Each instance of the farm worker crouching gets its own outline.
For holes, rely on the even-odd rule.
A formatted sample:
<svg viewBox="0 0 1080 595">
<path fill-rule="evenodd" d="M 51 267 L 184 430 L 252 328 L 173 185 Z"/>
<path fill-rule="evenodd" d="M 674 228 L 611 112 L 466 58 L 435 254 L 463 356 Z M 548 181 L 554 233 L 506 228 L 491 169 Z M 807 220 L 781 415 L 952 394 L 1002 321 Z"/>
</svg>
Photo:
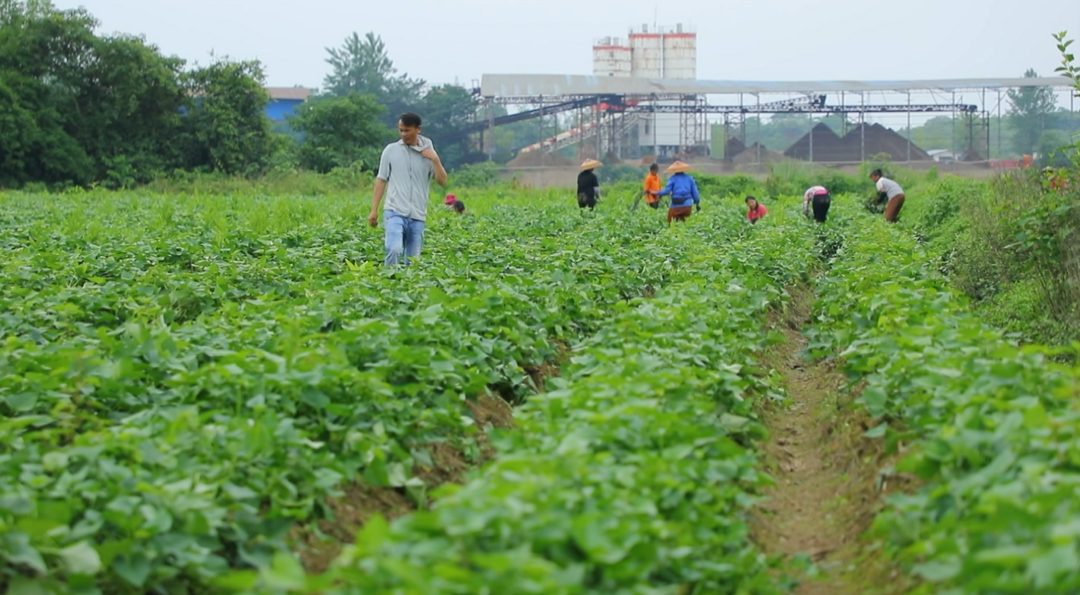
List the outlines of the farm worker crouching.
<svg viewBox="0 0 1080 595">
<path fill-rule="evenodd" d="M 695 180 L 685 172 L 691 170 L 691 166 L 680 161 L 676 161 L 664 171 L 672 174 L 665 188 L 657 193 L 657 197 L 671 195 L 667 220 L 670 225 L 672 220 L 685 221 L 693 212 L 694 207 L 700 212 L 700 196 Z"/>
<path fill-rule="evenodd" d="M 446 187 L 447 173 L 434 149 L 431 140 L 420 135 L 421 117 L 408 111 L 400 116 L 398 126 L 400 140 L 386 146 L 382 153 L 374 187 L 372 209 L 368 217 L 369 224 L 373 227 L 378 227 L 378 209 L 385 191 L 386 201 L 383 215 L 385 226 L 385 266 L 399 265 L 403 260 L 407 266 L 410 257 L 418 256 L 421 252 L 428 204 L 430 199 L 430 181 L 433 177 L 439 185 Z"/>
<path fill-rule="evenodd" d="M 458 214 L 464 214 L 465 210 L 465 206 L 463 202 L 457 199 L 454 194 L 447 194 L 443 205 L 449 210 L 453 211 Z"/>
<path fill-rule="evenodd" d="M 587 159 L 579 168 L 579 172 L 577 180 L 577 188 L 578 204 L 581 209 L 587 208 L 593 210 L 599 197 L 599 182 L 594 170 L 603 164 L 595 159 Z"/>
<path fill-rule="evenodd" d="M 804 216 L 809 217 L 811 208 L 812 208 L 814 221 L 820 222 L 826 222 L 827 214 L 831 204 L 831 197 L 827 189 L 819 185 L 810 187 L 804 194 L 803 209 Z"/>
<path fill-rule="evenodd" d="M 905 199 L 905 195 L 903 189 L 894 181 L 888 178 L 884 177 L 880 169 L 875 169 L 869 176 L 875 184 L 880 196 L 883 195 L 887 201 L 884 214 L 886 221 L 892 223 L 897 221 Z"/>
<path fill-rule="evenodd" d="M 748 207 L 747 218 L 751 224 L 756 224 L 757 220 L 769 214 L 765 206 L 759 203 L 755 197 L 751 196 L 746 196 L 745 201 Z"/>
</svg>

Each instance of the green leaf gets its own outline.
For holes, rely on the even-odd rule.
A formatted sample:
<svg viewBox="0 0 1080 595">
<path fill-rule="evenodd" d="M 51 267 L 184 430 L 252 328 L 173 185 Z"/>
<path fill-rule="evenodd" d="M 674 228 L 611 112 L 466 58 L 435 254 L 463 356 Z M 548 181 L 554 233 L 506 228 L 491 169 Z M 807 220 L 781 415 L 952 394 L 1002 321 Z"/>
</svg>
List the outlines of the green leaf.
<svg viewBox="0 0 1080 595">
<path fill-rule="evenodd" d="M 45 588 L 40 579 L 35 579 L 19 576 L 12 576 L 5 595 L 53 595 L 53 592 Z"/>
<path fill-rule="evenodd" d="M 867 438 L 880 438 L 884 436 L 888 428 L 888 422 L 884 422 L 864 432 L 863 436 Z"/>
<path fill-rule="evenodd" d="M 259 495 L 254 491 L 249 488 L 242 486 L 238 486 L 230 482 L 222 483 L 222 490 L 232 498 L 236 500 L 243 500 L 257 498 Z"/>
<path fill-rule="evenodd" d="M 81 541 L 71 546 L 62 549 L 57 552 L 60 557 L 69 571 L 75 574 L 96 575 L 101 569 L 101 561 L 97 552 L 87 541 Z"/>
<path fill-rule="evenodd" d="M 212 585 L 225 591 L 236 592 L 246 592 L 254 590 L 258 581 L 259 575 L 256 571 L 248 570 L 232 572 L 223 576 L 216 577 L 211 581 Z"/>
<path fill-rule="evenodd" d="M 921 564 L 916 564 L 913 568 L 913 573 L 918 576 L 932 582 L 943 582 L 954 578 L 959 575 L 961 568 L 961 562 L 959 558 L 955 556 L 949 556 L 942 559 L 934 560 Z"/>
<path fill-rule="evenodd" d="M 151 571 L 151 567 L 149 559 L 141 552 L 137 552 L 127 556 L 121 556 L 116 558 L 113 562 L 112 567 L 113 571 L 131 585 L 137 587 L 143 587 Z"/>
<path fill-rule="evenodd" d="M 8 550 L 8 558 L 12 563 L 25 565 L 39 573 L 44 574 L 47 569 L 46 565 L 40 553 L 32 546 L 28 535 L 21 532 L 11 532 L 3 537 Z"/>
<path fill-rule="evenodd" d="M 301 564 L 291 553 L 279 552 L 273 555 L 270 565 L 261 570 L 260 575 L 263 585 L 267 588 L 275 590 L 300 590 L 305 586 L 306 576 Z"/>
<path fill-rule="evenodd" d="M 389 538 L 390 532 L 389 522 L 382 514 L 376 513 L 366 521 L 362 529 L 357 535 L 356 540 L 356 544 L 361 553 L 371 555 L 378 551 L 381 545 Z"/>
<path fill-rule="evenodd" d="M 14 411 L 20 413 L 31 411 L 38 401 L 38 394 L 26 392 L 7 396 L 5 400 L 8 406 Z"/>
<path fill-rule="evenodd" d="M 729 432 L 734 433 L 740 432 L 745 430 L 749 424 L 751 420 L 748 418 L 727 413 L 725 413 L 720 416 L 719 425 Z"/>
<path fill-rule="evenodd" d="M 1027 576 L 1032 580 L 1037 588 L 1046 588 L 1057 583 L 1062 576 L 1074 573 L 1080 566 L 1080 559 L 1073 544 L 1068 544 L 1055 547 L 1047 553 L 1033 558 L 1028 563 Z"/>
</svg>

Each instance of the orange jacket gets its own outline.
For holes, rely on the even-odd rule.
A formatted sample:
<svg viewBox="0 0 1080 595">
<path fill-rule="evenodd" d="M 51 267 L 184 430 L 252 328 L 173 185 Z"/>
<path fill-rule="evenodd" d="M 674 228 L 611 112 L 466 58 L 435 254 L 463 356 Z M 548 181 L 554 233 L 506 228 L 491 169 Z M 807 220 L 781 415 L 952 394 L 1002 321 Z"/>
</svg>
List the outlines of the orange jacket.
<svg viewBox="0 0 1080 595">
<path fill-rule="evenodd" d="M 646 203 L 652 203 L 658 201 L 658 194 L 661 189 L 661 182 L 658 175 L 650 173 L 646 178 L 644 184 L 644 190 L 646 193 Z"/>
</svg>

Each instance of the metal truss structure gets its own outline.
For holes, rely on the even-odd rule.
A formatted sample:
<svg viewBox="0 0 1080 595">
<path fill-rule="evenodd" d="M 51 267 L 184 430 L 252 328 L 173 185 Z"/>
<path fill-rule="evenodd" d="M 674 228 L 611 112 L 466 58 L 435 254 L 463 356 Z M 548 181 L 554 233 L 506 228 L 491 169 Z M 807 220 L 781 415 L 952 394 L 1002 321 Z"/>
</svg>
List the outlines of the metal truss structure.
<svg viewBox="0 0 1080 595">
<path fill-rule="evenodd" d="M 951 114 L 964 129 L 954 143 L 968 154 L 986 158 L 990 147 L 990 120 L 995 108 L 986 101 L 996 93 L 996 114 L 1001 116 L 1005 91 L 1022 86 L 1067 87 L 1070 81 L 1058 77 L 1043 79 L 965 79 L 942 81 L 832 82 L 827 81 L 787 83 L 781 82 L 614 80 L 578 76 L 530 75 L 485 75 L 484 84 L 475 83 L 473 92 L 482 106 L 507 105 L 540 106 L 514 114 L 478 120 L 461 132 L 468 134 L 480 133 L 480 145 L 483 150 L 484 132 L 500 125 L 577 110 L 591 111 L 595 122 L 595 134 L 610 136 L 606 149 L 619 141 L 611 114 L 680 114 L 679 126 L 680 148 L 684 151 L 703 145 L 706 137 L 706 114 L 721 115 L 730 137 L 746 141 L 746 116 L 770 114 L 804 114 L 841 115 L 846 128 L 850 118 L 861 125 L 869 114 L 907 114 L 909 129 L 911 114 L 930 113 Z M 706 95 L 718 95 L 737 100 L 724 104 L 709 104 Z M 979 104 L 957 101 L 957 93 L 973 94 L 980 99 Z M 930 94 L 936 102 L 912 102 L 912 93 Z M 762 95 L 783 94 L 790 96 L 782 100 L 762 102 Z M 874 101 L 876 95 L 890 94 L 899 101 Z M 551 145 L 565 146 L 579 139 L 564 139 Z M 669 91 L 640 92 L 645 86 Z"/>
</svg>

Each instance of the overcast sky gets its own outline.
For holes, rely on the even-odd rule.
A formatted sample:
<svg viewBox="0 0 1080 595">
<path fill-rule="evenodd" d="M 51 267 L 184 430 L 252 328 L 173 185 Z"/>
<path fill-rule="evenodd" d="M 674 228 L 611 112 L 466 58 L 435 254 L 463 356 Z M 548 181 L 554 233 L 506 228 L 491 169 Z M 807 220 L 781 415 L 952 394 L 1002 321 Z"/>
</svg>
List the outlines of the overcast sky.
<svg viewBox="0 0 1080 595">
<path fill-rule="evenodd" d="M 206 64 L 211 51 L 238 59 L 260 59 L 266 67 L 268 86 L 320 86 L 327 71 L 325 48 L 338 46 L 353 32 L 381 35 L 398 70 L 434 83 L 469 83 L 487 73 L 591 74 L 591 45 L 598 37 L 625 36 L 630 27 L 683 24 L 698 33 L 698 78 L 747 80 L 896 79 L 1020 76 L 1029 66 L 1048 76 L 1060 62 L 1051 33 L 1067 29 L 1074 38 L 1080 37 L 1080 0 L 817 0 L 751 1 L 686 0 L 662 3 L 650 0 L 413 0 L 406 2 L 359 0 L 54 0 L 58 8 L 84 7 L 102 22 L 100 31 L 142 34 L 165 53 Z"/>
</svg>

